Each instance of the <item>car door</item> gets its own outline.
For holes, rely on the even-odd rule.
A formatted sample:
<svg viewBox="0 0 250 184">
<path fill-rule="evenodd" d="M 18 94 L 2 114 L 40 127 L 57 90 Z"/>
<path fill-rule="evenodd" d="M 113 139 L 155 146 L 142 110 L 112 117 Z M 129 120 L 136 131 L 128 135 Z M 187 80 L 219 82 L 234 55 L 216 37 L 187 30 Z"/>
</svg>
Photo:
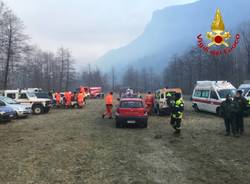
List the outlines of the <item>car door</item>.
<svg viewBox="0 0 250 184">
<path fill-rule="evenodd" d="M 202 97 L 202 90 L 195 90 L 192 98 L 193 104 L 196 104 L 199 110 L 204 110 L 205 106 L 204 105 L 204 99 Z"/>
<path fill-rule="evenodd" d="M 216 110 L 219 105 L 220 107 L 220 101 L 217 93 L 215 92 L 217 91 L 211 90 L 210 93 L 210 101 L 209 108 L 209 112 L 216 113 Z"/>
<path fill-rule="evenodd" d="M 20 93 L 18 96 L 18 100 L 17 101 L 21 103 L 26 105 L 30 105 L 30 102 L 26 93 Z"/>
<path fill-rule="evenodd" d="M 209 111 L 209 107 L 210 99 L 209 98 L 210 94 L 210 90 L 201 90 L 201 99 L 202 107 L 203 109 L 201 110 L 208 111 Z"/>
</svg>

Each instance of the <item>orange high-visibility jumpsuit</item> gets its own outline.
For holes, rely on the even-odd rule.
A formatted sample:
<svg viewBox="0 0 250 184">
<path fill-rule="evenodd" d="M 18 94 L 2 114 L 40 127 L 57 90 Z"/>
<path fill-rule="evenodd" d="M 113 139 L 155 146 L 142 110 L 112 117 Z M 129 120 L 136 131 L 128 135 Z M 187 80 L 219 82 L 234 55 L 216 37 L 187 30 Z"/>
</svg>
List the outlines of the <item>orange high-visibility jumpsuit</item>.
<svg viewBox="0 0 250 184">
<path fill-rule="evenodd" d="M 85 91 L 84 87 L 81 86 L 79 91 L 80 93 L 84 93 Z"/>
<path fill-rule="evenodd" d="M 61 101 L 61 97 L 60 93 L 57 92 L 55 95 L 56 103 L 57 106 L 60 106 Z"/>
<path fill-rule="evenodd" d="M 78 107 L 81 108 L 84 106 L 84 94 L 80 92 L 77 97 Z"/>
<path fill-rule="evenodd" d="M 71 105 L 71 93 L 69 92 L 65 92 L 65 95 L 66 107 L 70 107 Z"/>
<path fill-rule="evenodd" d="M 109 118 L 112 118 L 112 114 L 113 100 L 113 96 L 110 94 L 108 94 L 105 99 L 106 106 L 106 110 L 103 115 L 103 118 L 108 115 Z"/>
<path fill-rule="evenodd" d="M 149 95 L 146 95 L 144 100 L 146 105 L 146 110 L 150 115 L 152 112 L 152 111 L 154 104 L 154 96 L 151 94 L 147 94 Z"/>
</svg>

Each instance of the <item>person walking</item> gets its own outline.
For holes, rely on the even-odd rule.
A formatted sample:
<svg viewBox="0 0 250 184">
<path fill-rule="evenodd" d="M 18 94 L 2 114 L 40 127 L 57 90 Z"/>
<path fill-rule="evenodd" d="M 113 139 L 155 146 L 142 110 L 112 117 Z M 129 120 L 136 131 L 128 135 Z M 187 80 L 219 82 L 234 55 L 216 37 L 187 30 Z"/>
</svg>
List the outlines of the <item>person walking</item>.
<svg viewBox="0 0 250 184">
<path fill-rule="evenodd" d="M 105 118 L 105 116 L 108 116 L 110 120 L 111 118 L 112 120 L 112 114 L 113 100 L 113 92 L 111 92 L 106 96 L 105 100 L 106 108 L 106 110 L 102 116 L 102 118 Z"/>
<path fill-rule="evenodd" d="M 222 112 L 225 124 L 226 132 L 225 136 L 230 136 L 231 132 L 233 135 L 233 136 L 238 137 L 238 134 L 236 130 L 236 117 L 239 110 L 239 106 L 237 102 L 233 100 L 232 96 L 229 93 L 226 97 L 226 100 L 222 102 L 221 106 L 222 110 Z"/>
<path fill-rule="evenodd" d="M 237 114 L 236 115 L 236 128 L 237 134 L 238 132 L 241 136 L 243 134 L 245 130 L 244 129 L 244 114 L 246 110 L 247 106 L 247 100 L 243 97 L 241 89 L 240 91 L 239 89 L 236 93 L 236 95 L 234 99 L 234 101 L 238 104 L 239 108 L 239 110 Z"/>
<path fill-rule="evenodd" d="M 175 98 L 171 104 L 171 119 L 170 123 L 174 130 L 175 130 L 175 134 L 180 134 L 181 132 L 181 126 L 183 125 L 181 125 L 183 117 L 184 107 L 184 103 L 182 99 L 181 100 L 181 95 L 180 93 L 176 93 L 175 96 Z"/>
</svg>

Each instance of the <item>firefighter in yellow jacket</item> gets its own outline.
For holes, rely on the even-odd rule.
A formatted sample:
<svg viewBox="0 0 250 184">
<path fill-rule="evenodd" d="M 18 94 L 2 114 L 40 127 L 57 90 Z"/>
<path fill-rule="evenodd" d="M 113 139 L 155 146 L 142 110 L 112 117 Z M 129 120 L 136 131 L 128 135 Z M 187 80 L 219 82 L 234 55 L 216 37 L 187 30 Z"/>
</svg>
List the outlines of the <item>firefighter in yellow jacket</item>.
<svg viewBox="0 0 250 184">
<path fill-rule="evenodd" d="M 181 125 L 183 117 L 184 107 L 184 103 L 182 99 L 181 100 L 181 95 L 180 93 L 176 93 L 175 96 L 174 100 L 171 103 L 171 122 L 170 122 L 172 127 L 175 129 L 175 134 L 180 134 L 181 132 Z"/>
</svg>

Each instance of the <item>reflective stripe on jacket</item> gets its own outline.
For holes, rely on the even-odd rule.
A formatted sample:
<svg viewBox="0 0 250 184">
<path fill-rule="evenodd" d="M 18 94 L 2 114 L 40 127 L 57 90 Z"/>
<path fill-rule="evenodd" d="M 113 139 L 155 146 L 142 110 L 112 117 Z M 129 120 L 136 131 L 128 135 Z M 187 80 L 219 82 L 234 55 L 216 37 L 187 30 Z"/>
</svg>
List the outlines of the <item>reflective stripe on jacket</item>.
<svg viewBox="0 0 250 184">
<path fill-rule="evenodd" d="M 174 101 L 172 109 L 172 117 L 177 119 L 181 119 L 183 118 L 184 104 L 183 100 L 181 99 L 177 99 L 179 100 Z"/>
</svg>

